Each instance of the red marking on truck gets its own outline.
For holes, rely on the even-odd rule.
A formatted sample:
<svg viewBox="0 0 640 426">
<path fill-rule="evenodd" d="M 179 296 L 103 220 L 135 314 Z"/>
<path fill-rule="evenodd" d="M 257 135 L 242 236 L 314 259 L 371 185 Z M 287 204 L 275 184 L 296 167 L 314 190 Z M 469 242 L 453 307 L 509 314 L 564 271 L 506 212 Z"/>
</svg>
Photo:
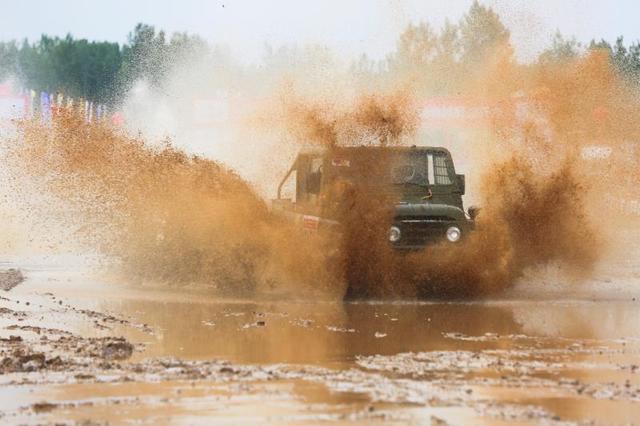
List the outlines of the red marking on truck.
<svg viewBox="0 0 640 426">
<path fill-rule="evenodd" d="M 315 230 L 319 229 L 318 228 L 319 222 L 319 217 L 308 215 L 304 215 L 303 218 L 303 225 L 304 229 Z"/>
</svg>

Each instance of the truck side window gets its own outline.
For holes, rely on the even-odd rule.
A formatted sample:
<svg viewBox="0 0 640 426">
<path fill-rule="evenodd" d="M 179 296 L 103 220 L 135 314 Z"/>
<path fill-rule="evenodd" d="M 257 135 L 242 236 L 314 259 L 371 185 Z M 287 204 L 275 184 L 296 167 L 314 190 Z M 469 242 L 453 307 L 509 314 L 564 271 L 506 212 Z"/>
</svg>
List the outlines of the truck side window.
<svg viewBox="0 0 640 426">
<path fill-rule="evenodd" d="M 435 185 L 450 185 L 453 183 L 447 166 L 447 159 L 446 155 L 434 153 L 433 158 L 433 172 L 435 179 Z"/>
</svg>

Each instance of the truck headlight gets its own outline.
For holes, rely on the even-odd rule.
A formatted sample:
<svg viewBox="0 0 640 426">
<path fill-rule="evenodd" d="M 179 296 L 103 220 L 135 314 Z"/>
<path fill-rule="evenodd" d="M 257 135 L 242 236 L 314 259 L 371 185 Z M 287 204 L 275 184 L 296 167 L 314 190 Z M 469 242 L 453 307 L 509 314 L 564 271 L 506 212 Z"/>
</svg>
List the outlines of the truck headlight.
<svg viewBox="0 0 640 426">
<path fill-rule="evenodd" d="M 393 243 L 394 243 L 399 241 L 401 237 L 401 233 L 400 228 L 396 226 L 392 226 L 389 230 L 389 241 Z"/>
<path fill-rule="evenodd" d="M 456 242 L 460 240 L 461 236 L 461 231 L 458 227 L 454 226 L 452 226 L 447 229 L 446 234 L 446 238 L 451 242 Z"/>
</svg>

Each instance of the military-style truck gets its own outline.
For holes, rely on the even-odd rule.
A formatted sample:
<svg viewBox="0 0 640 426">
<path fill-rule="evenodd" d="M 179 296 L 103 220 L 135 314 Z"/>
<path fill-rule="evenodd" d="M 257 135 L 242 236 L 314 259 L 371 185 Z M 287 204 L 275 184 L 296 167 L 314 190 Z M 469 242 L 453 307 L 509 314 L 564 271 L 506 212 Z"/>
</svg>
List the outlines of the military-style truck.
<svg viewBox="0 0 640 426">
<path fill-rule="evenodd" d="M 451 154 L 447 149 L 439 147 L 362 147 L 335 147 L 320 149 L 308 149 L 301 151 L 278 187 L 277 198 L 272 203 L 274 212 L 279 212 L 310 230 L 330 229 L 339 230 L 344 211 L 353 207 L 349 193 L 355 191 L 366 192 L 366 196 L 388 200 L 392 212 L 386 231 L 389 243 L 396 249 L 420 249 L 428 244 L 440 241 L 459 242 L 473 229 L 475 216 L 479 210 L 472 207 L 465 214 L 462 197 L 465 192 L 465 175 L 456 174 Z M 285 188 L 291 192 L 290 196 L 282 196 Z"/>
</svg>

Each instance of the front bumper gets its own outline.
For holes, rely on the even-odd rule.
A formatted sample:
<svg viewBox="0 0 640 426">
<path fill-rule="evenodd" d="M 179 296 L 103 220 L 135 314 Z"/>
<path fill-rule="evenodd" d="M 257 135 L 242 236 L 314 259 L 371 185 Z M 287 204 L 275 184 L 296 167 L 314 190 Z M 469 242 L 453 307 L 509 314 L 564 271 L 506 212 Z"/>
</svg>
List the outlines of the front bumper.
<svg viewBox="0 0 640 426">
<path fill-rule="evenodd" d="M 459 244 L 470 232 L 473 228 L 474 222 L 469 220 L 462 222 L 461 221 L 423 218 L 415 219 L 404 219 L 394 221 L 393 226 L 398 227 L 401 233 L 400 239 L 395 242 L 390 242 L 393 248 L 403 250 L 419 250 L 429 245 L 444 241 L 448 241 L 446 238 L 446 230 L 452 226 L 458 227 L 461 231 L 461 239 L 457 242 L 449 244 Z"/>
</svg>

